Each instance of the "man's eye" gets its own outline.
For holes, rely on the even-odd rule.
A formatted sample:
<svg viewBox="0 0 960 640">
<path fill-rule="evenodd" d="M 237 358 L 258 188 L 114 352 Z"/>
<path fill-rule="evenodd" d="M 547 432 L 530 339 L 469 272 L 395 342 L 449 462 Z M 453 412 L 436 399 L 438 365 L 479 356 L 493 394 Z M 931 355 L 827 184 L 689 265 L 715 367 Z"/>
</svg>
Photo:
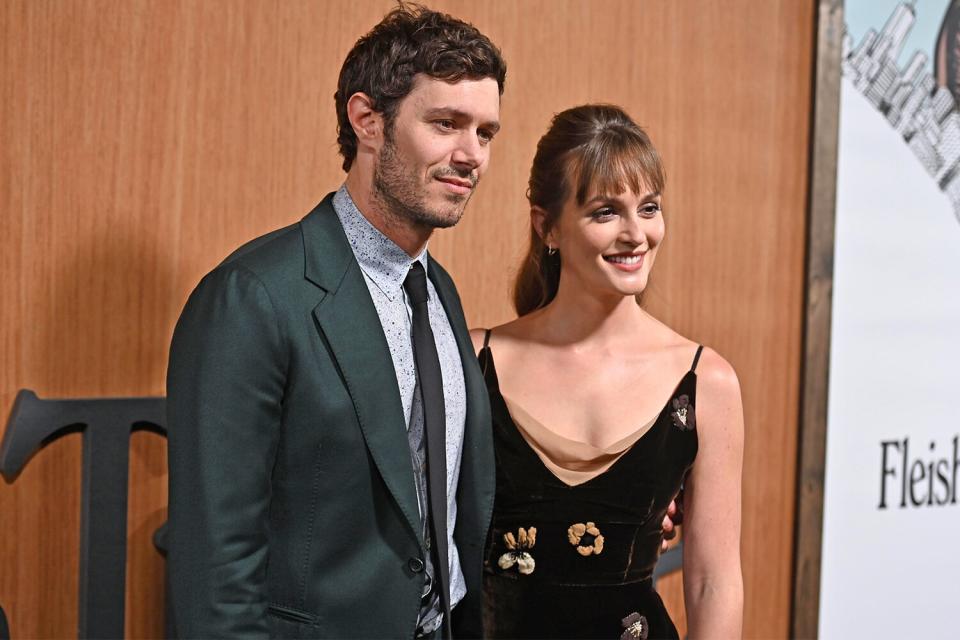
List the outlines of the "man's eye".
<svg viewBox="0 0 960 640">
<path fill-rule="evenodd" d="M 491 132 L 483 130 L 478 130 L 478 137 L 483 144 L 487 144 L 491 142 L 495 135 Z"/>
<path fill-rule="evenodd" d="M 444 129 L 453 129 L 455 125 L 452 120 L 441 119 L 443 120 L 436 120 L 435 123 L 439 128 Z"/>
</svg>

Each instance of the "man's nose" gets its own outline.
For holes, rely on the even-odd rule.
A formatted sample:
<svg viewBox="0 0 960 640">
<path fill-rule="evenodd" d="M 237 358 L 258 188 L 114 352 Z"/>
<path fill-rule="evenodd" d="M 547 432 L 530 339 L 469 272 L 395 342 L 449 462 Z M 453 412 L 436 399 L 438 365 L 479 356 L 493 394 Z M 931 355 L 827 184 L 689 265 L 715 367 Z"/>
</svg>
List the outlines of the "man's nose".
<svg viewBox="0 0 960 640">
<path fill-rule="evenodd" d="M 459 168 L 466 169 L 472 171 L 482 165 L 487 153 L 486 148 L 481 144 L 476 131 L 469 131 L 461 135 L 452 156 L 451 161 Z"/>
</svg>

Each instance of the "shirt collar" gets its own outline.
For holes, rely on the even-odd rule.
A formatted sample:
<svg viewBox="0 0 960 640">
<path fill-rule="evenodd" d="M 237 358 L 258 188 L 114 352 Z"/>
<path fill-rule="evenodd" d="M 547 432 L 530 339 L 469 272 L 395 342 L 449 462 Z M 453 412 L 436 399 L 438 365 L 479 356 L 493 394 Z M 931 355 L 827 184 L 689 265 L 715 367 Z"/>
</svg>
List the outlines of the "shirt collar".
<svg viewBox="0 0 960 640">
<path fill-rule="evenodd" d="M 411 258 L 405 251 L 371 224 L 357 207 L 344 184 L 339 189 L 334 196 L 332 205 L 337 214 L 353 252 L 362 270 L 392 302 L 402 291 L 403 283 L 414 261 L 420 261 L 426 273 L 428 266 L 428 254 L 425 248 L 416 258 Z"/>
</svg>

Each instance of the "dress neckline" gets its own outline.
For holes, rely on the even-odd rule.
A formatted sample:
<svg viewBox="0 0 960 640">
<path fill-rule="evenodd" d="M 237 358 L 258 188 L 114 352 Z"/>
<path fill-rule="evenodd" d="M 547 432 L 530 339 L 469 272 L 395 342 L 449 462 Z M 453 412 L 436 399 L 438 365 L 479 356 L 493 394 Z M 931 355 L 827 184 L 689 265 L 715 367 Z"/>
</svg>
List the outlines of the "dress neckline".
<svg viewBox="0 0 960 640">
<path fill-rule="evenodd" d="M 657 430 L 677 394 L 688 378 L 692 376 L 696 379 L 695 366 L 700 354 L 699 348 L 692 368 L 685 373 L 674 387 L 660 411 L 642 426 L 630 434 L 606 447 L 600 447 L 558 434 L 532 416 L 517 404 L 507 399 L 502 393 L 491 348 L 486 341 L 480 353 L 486 357 L 483 373 L 486 378 L 489 368 L 494 390 L 512 426 L 531 453 L 535 455 L 544 471 L 569 488 L 585 485 L 606 475 L 623 459 Z"/>
<path fill-rule="evenodd" d="M 497 384 L 497 392 L 503 400 L 514 423 L 527 432 L 535 432 L 564 445 L 594 456 L 621 453 L 627 449 L 653 427 L 665 407 L 660 409 L 656 414 L 639 428 L 620 439 L 612 443 L 602 447 L 583 441 L 564 436 L 551 429 L 527 411 L 518 403 L 505 396 Z"/>
</svg>

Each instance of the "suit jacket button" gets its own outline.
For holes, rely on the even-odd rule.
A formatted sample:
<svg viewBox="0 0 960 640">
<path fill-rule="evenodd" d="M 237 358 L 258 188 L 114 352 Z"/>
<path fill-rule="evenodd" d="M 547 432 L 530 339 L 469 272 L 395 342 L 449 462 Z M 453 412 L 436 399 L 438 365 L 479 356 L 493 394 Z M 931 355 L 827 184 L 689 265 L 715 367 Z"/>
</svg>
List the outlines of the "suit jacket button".
<svg viewBox="0 0 960 640">
<path fill-rule="evenodd" d="M 421 559 L 416 557 L 409 558 L 408 565 L 409 569 L 415 573 L 423 571 L 424 567 L 424 563 Z"/>
</svg>

